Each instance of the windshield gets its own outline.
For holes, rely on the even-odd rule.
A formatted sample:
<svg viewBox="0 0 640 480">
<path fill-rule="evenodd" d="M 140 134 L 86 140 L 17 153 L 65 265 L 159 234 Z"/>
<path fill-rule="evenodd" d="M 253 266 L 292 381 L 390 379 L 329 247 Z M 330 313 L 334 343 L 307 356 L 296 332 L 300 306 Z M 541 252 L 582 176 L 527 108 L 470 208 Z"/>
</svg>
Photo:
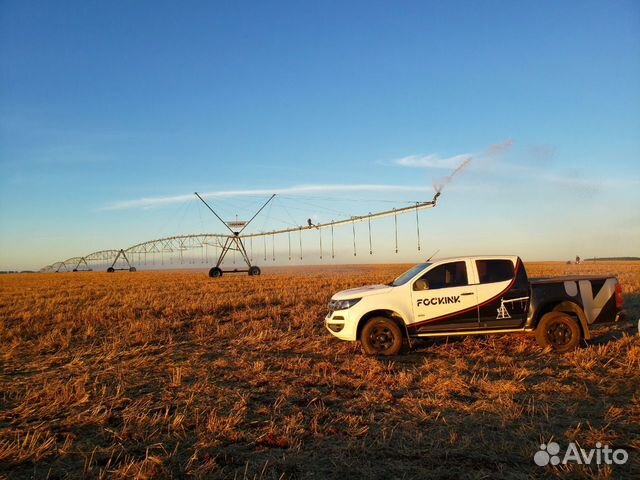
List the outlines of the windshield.
<svg viewBox="0 0 640 480">
<path fill-rule="evenodd" d="M 389 284 L 391 286 L 400 286 L 406 283 L 419 273 L 426 268 L 432 264 L 430 263 L 422 263 L 416 265 L 401 275 L 397 277 L 394 281 Z"/>
</svg>

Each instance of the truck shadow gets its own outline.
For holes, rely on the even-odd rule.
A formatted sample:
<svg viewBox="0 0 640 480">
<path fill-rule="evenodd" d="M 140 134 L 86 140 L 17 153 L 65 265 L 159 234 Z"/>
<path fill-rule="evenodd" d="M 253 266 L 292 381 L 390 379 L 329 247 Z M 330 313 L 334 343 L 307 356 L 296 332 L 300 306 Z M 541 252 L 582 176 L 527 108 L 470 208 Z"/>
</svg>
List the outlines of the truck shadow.
<svg viewBox="0 0 640 480">
<path fill-rule="evenodd" d="M 635 321 L 626 321 L 610 326 L 604 326 L 593 330 L 593 338 L 586 343 L 586 349 L 589 346 L 598 346 L 603 345 L 620 340 L 625 336 L 629 336 L 638 335 L 638 325 Z"/>
</svg>

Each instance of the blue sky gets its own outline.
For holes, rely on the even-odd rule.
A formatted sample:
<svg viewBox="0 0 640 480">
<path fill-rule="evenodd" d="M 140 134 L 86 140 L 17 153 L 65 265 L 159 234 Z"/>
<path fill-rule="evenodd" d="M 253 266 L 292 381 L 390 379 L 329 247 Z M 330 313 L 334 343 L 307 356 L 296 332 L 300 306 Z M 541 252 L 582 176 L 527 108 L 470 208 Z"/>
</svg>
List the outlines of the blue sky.
<svg viewBox="0 0 640 480">
<path fill-rule="evenodd" d="M 636 2 L 201 2 L 37 2 L 0 0 L 0 269 L 31 268 L 105 248 L 123 247 L 162 235 L 222 230 L 196 200 L 138 201 L 181 196 L 196 192 L 287 190 L 299 186 L 315 186 L 315 193 L 282 194 L 280 217 L 291 204 L 299 208 L 292 221 L 333 216 L 327 208 L 354 215 L 404 202 L 432 198 L 432 182 L 448 174 L 456 161 L 469 157 L 473 161 L 444 191 L 439 207 L 421 216 L 424 249 L 450 254 L 515 252 L 527 259 L 566 259 L 575 256 L 640 255 L 640 5 Z M 259 195 L 224 198 L 223 215 L 244 214 L 268 196 Z M 362 261 L 416 261 L 424 255 L 407 247 L 401 256 L 384 251 Z M 344 185 L 343 192 L 318 191 L 318 187 Z M 269 216 L 257 228 L 279 227 Z M 361 191 L 359 185 L 398 186 Z M 495 144 L 505 146 L 497 156 L 489 153 Z M 401 237 L 416 236 L 407 223 Z"/>
</svg>

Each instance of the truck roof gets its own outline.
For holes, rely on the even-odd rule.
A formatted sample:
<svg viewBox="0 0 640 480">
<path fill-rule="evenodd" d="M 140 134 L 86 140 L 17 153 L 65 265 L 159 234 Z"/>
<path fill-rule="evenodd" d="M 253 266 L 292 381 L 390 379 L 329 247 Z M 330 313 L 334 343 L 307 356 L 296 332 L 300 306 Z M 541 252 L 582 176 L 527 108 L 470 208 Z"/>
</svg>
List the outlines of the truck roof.
<svg viewBox="0 0 640 480">
<path fill-rule="evenodd" d="M 448 257 L 433 259 L 429 262 L 433 263 L 447 261 L 478 260 L 503 259 L 507 259 L 511 260 L 515 262 L 519 257 L 516 255 L 471 255 L 469 256 Z"/>
</svg>

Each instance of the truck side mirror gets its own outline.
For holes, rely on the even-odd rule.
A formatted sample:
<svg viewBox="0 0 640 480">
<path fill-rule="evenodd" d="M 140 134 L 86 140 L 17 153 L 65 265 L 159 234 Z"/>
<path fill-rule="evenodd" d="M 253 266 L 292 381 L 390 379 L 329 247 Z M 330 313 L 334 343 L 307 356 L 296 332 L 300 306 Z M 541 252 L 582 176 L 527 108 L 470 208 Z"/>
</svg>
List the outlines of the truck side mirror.
<svg viewBox="0 0 640 480">
<path fill-rule="evenodd" d="M 419 279 L 414 283 L 413 288 L 414 291 L 419 291 L 428 290 L 429 288 L 429 282 L 423 279 Z"/>
</svg>

